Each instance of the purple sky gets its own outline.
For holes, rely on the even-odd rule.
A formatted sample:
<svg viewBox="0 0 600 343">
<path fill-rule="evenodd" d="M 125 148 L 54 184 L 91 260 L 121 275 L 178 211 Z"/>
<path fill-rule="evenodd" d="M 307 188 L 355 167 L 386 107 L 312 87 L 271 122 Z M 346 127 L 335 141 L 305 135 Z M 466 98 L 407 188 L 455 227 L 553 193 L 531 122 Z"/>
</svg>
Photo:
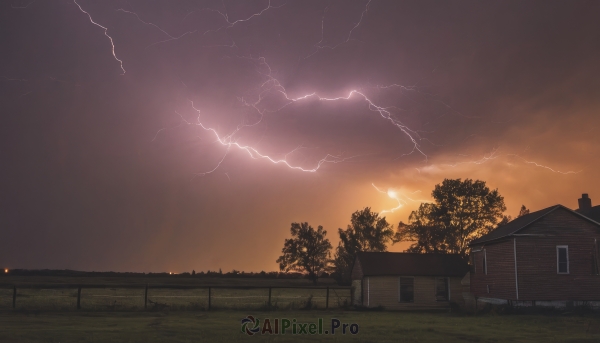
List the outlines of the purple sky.
<svg viewBox="0 0 600 343">
<path fill-rule="evenodd" d="M 515 215 L 523 203 L 533 211 L 558 203 L 574 208 L 583 191 L 599 200 L 600 137 L 600 1 L 277 1 L 53 1 L 13 0 L 0 3 L 0 180 L 0 265 L 10 268 L 58 268 L 129 271 L 274 270 L 291 222 L 308 221 L 312 226 L 323 225 L 335 246 L 338 228 L 347 226 L 351 213 L 366 206 L 383 213 L 394 226 L 430 196 L 431 189 L 445 178 L 480 178 L 505 196 L 509 214 Z M 389 247 L 395 252 L 404 249 L 402 244 Z"/>
</svg>

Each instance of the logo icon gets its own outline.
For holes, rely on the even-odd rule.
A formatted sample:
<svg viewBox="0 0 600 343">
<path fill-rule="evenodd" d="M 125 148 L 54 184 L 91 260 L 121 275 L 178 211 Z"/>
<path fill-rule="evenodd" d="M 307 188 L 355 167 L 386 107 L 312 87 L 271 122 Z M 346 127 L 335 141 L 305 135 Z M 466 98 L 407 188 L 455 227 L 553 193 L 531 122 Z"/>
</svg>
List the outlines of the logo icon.
<svg viewBox="0 0 600 343">
<path fill-rule="evenodd" d="M 250 336 L 256 334 L 260 331 L 259 325 L 260 321 L 257 317 L 255 320 L 254 316 L 249 315 L 245 318 L 241 320 L 241 332 L 250 335 Z"/>
</svg>

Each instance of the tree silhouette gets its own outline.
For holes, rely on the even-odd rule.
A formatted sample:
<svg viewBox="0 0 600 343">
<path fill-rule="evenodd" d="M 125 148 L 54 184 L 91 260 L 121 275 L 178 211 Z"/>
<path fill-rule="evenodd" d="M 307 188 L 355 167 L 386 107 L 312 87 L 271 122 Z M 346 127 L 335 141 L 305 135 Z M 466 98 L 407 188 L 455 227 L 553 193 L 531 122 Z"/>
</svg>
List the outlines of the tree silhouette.
<svg viewBox="0 0 600 343">
<path fill-rule="evenodd" d="M 516 218 L 521 217 L 530 213 L 530 211 L 531 210 L 527 209 L 525 205 L 522 205 L 522 206 L 520 210 L 519 214 Z"/>
<path fill-rule="evenodd" d="M 512 220 L 512 217 L 509 215 L 505 215 L 501 218 L 503 219 L 498 223 L 497 227 L 503 226 L 504 225 L 508 223 Z M 530 213 L 530 210 L 525 207 L 525 205 L 522 205 L 522 206 L 519 213 L 516 218 L 517 218 L 521 217 Z"/>
<path fill-rule="evenodd" d="M 408 224 L 400 222 L 393 242 L 409 241 L 414 243 L 407 250 L 408 252 L 429 253 L 457 253 L 466 258 L 469 243 L 473 240 L 492 231 L 503 217 L 503 213 L 506 209 L 503 197 L 495 190 L 491 191 L 484 181 L 467 179 L 463 181 L 459 179 L 446 179 L 440 184 L 436 185 L 432 193 L 435 203 L 424 203 L 420 205 L 419 209 L 411 213 Z"/>
<path fill-rule="evenodd" d="M 379 217 L 379 213 L 371 212 L 370 208 L 367 207 L 362 210 L 354 212 L 351 217 L 351 221 L 346 230 L 338 229 L 340 240 L 334 258 L 334 267 L 335 271 L 334 275 L 338 282 L 347 284 L 350 280 L 350 275 L 354 260 L 357 253 L 363 251 L 381 252 L 387 250 L 386 244 L 391 241 L 394 234 L 392 226 L 386 221 L 385 217 Z"/>
<path fill-rule="evenodd" d="M 326 237 L 327 231 L 320 225 L 316 231 L 306 222 L 302 223 L 292 223 L 290 230 L 292 238 L 285 240 L 281 255 L 276 262 L 279 263 L 280 270 L 285 272 L 292 271 L 307 272 L 310 280 L 316 284 L 319 274 L 326 270 L 330 257 L 330 251 L 332 247 L 328 239 Z"/>
</svg>

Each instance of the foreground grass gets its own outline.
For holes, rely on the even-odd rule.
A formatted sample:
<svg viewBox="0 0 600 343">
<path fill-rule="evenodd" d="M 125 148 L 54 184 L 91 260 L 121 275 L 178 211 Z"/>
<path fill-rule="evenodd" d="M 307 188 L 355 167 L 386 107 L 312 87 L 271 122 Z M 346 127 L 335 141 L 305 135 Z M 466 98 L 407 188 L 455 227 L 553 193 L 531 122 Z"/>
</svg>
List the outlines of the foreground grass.
<svg viewBox="0 0 600 343">
<path fill-rule="evenodd" d="M 281 342 L 309 341 L 314 342 L 339 342 L 343 341 L 364 342 L 550 342 L 600 342 L 600 316 L 491 315 L 481 316 L 460 316 L 444 313 L 361 312 L 323 311 L 287 311 L 265 312 L 214 311 L 156 313 L 148 312 L 75 312 L 34 313 L 5 311 L 0 313 L 0 342 L 248 342 L 252 341 Z M 324 319 L 326 329 L 330 326 L 331 318 L 338 318 L 343 323 L 358 323 L 361 331 L 356 335 L 336 333 L 336 335 L 257 335 L 250 337 L 240 332 L 240 320 L 249 314 L 262 318 L 295 318 L 299 322 L 316 322 L 319 317 Z"/>
</svg>

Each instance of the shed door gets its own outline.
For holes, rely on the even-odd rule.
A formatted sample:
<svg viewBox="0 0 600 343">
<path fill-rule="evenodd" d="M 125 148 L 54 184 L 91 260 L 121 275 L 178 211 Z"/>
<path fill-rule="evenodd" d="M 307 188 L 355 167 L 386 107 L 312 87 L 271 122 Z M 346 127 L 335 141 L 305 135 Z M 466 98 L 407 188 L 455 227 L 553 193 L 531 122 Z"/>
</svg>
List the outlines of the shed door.
<svg viewBox="0 0 600 343">
<path fill-rule="evenodd" d="M 449 296 L 448 287 L 448 278 L 446 277 L 436 277 L 436 301 L 448 301 L 449 299 L 448 294 Z"/>
</svg>

